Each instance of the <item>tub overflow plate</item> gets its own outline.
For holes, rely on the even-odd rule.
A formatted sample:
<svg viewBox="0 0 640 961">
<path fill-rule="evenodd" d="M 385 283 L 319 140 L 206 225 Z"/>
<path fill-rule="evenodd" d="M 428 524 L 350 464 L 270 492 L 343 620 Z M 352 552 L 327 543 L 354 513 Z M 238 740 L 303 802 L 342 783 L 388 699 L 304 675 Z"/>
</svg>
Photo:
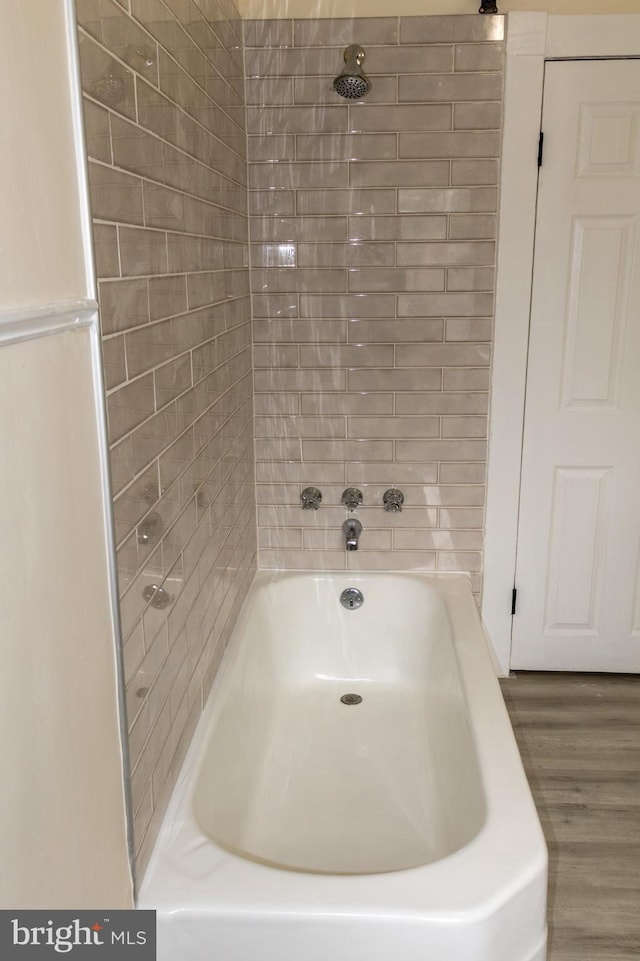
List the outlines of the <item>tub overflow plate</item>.
<svg viewBox="0 0 640 961">
<path fill-rule="evenodd" d="M 351 587 L 343 590 L 340 596 L 340 602 L 345 609 L 350 610 L 355 610 L 361 607 L 364 602 L 364 597 L 362 593 L 359 589 Z"/>
</svg>

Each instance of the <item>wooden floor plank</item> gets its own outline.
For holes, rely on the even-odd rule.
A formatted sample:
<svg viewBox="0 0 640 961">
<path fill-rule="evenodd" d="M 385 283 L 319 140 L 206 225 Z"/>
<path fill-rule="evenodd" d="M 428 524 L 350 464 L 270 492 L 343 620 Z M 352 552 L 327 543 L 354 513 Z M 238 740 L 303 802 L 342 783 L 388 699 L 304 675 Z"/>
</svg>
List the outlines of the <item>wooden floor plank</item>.
<svg viewBox="0 0 640 961">
<path fill-rule="evenodd" d="M 549 961 L 640 961 L 640 677 L 619 675 L 575 675 L 524 673 L 500 682 L 549 849 Z"/>
</svg>

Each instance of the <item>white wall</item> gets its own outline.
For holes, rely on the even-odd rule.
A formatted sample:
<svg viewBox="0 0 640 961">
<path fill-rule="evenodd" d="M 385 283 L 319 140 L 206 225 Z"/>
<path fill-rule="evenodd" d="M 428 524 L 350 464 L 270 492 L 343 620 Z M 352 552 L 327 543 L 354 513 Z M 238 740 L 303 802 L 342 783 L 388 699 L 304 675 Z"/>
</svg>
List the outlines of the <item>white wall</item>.
<svg viewBox="0 0 640 961">
<path fill-rule="evenodd" d="M 391 8 L 388 0 L 235 0 L 243 18 L 257 19 L 284 18 L 347 17 L 412 16 L 466 14 L 476 14 L 481 0 L 395 0 Z M 518 11 L 540 11 L 559 14 L 604 14 L 640 12 L 640 0 L 498 0 L 499 13 Z"/>
<path fill-rule="evenodd" d="M 78 94 L 74 84 L 74 23 L 67 0 L 0 0 L 0 270 L 0 531 L 0 771 L 0 908 L 132 907 L 118 705 L 117 665 L 108 535 L 96 320 L 83 165 L 79 158 Z"/>
<path fill-rule="evenodd" d="M 65 0 L 0 0 L 0 115 L 2 119 L 2 146 L 0 150 L 0 228 L 2 239 L 0 262 L 0 309 L 72 299 L 85 289 L 82 237 L 78 229 L 80 209 L 71 112 L 69 108 L 69 85 L 68 66 L 64 56 L 66 47 L 66 26 L 63 14 Z"/>
</svg>

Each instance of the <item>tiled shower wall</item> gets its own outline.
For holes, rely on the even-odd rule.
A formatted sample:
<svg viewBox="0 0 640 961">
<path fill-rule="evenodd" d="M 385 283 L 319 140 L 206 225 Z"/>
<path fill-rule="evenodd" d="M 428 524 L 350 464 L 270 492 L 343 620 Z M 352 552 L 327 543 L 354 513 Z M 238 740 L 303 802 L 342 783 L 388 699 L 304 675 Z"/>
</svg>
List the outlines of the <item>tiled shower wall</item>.
<svg viewBox="0 0 640 961">
<path fill-rule="evenodd" d="M 261 567 L 272 568 L 426 569 L 471 571 L 476 590 L 480 587 L 501 115 L 504 17 L 475 15 L 345 20 L 248 21 L 245 28 L 250 178 L 258 516 Z M 332 80 L 342 67 L 344 47 L 354 42 L 364 47 L 372 89 L 364 102 L 347 102 L 332 91 Z M 346 514 L 339 497 L 347 484 L 360 487 L 364 494 L 360 551 L 346 555 L 339 530 Z M 402 514 L 384 513 L 381 494 L 390 486 L 400 486 L 406 498 Z M 320 511 L 301 511 L 299 495 L 306 484 L 320 487 L 324 496 Z"/>
<path fill-rule="evenodd" d="M 79 35 L 105 367 L 125 664 L 136 847 L 140 871 L 145 865 L 159 821 L 256 561 L 252 417 L 250 301 L 247 261 L 246 150 L 241 26 L 231 2 L 208 0 L 77 0 Z M 167 591 L 168 606 L 159 608 L 142 593 L 152 583 Z"/>
</svg>

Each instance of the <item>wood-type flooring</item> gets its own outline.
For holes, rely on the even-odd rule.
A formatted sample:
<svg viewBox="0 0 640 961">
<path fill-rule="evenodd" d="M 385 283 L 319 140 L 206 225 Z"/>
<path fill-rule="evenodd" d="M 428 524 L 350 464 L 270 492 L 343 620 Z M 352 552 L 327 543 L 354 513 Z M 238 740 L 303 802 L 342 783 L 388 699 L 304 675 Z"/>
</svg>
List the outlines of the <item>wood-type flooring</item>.
<svg viewBox="0 0 640 961">
<path fill-rule="evenodd" d="M 595 675 L 522 673 L 500 682 L 549 849 L 549 961 L 640 961 L 640 677 L 625 675 Z"/>
</svg>

